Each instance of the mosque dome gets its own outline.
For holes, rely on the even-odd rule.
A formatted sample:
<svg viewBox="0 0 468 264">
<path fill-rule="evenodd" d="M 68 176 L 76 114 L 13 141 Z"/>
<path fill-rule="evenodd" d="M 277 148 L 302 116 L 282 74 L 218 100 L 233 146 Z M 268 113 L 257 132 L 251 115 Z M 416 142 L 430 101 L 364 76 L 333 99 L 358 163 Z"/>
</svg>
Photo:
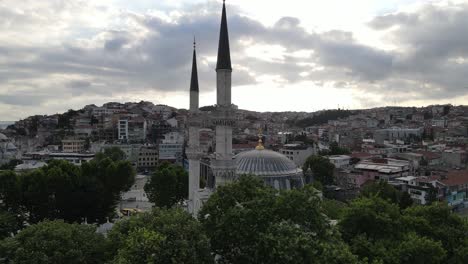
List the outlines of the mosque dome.
<svg viewBox="0 0 468 264">
<path fill-rule="evenodd" d="M 238 154 L 235 158 L 237 166 L 237 174 L 253 174 L 259 176 L 263 176 L 286 175 L 295 174 L 301 169 L 298 169 L 294 162 L 290 160 L 285 156 L 279 153 L 269 150 L 259 150 L 255 149 Z"/>
<path fill-rule="evenodd" d="M 280 153 L 264 149 L 262 145 L 259 145 L 256 149 L 240 153 L 234 157 L 237 166 L 236 173 L 238 175 L 254 175 L 263 179 L 265 183 L 277 189 L 281 189 L 281 190 L 301 187 L 303 186 L 302 169 L 298 168 L 295 163 Z"/>
</svg>

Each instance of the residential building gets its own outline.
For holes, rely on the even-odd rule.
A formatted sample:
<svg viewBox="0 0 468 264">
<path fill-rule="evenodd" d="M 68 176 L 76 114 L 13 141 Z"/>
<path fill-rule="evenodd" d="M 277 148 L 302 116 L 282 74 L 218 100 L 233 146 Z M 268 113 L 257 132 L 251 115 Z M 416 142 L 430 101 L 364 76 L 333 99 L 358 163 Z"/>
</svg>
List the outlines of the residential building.
<svg viewBox="0 0 468 264">
<path fill-rule="evenodd" d="M 385 140 L 386 141 L 407 140 L 409 140 L 417 138 L 421 138 L 424 130 L 423 128 L 409 128 L 391 127 L 393 128 L 382 129 L 376 130 L 374 134 L 374 138 L 377 144 L 383 144 Z"/>
<path fill-rule="evenodd" d="M 86 140 L 76 139 L 64 139 L 66 140 L 62 140 L 62 151 L 66 153 L 79 153 L 85 151 Z"/>
<path fill-rule="evenodd" d="M 297 167 L 302 167 L 309 156 L 316 154 L 316 152 L 314 148 L 310 146 L 303 144 L 299 144 L 295 143 L 297 144 L 285 144 L 279 151 L 280 153 L 284 155 L 295 163 Z"/>
<path fill-rule="evenodd" d="M 411 169 L 409 161 L 384 158 L 386 159 L 378 159 L 366 160 L 362 161 L 355 165 L 354 170 L 358 171 L 364 175 L 366 179 L 375 180 L 389 180 L 400 177 L 408 176 Z"/>
<path fill-rule="evenodd" d="M 35 161 L 43 161 L 45 162 L 51 160 L 63 160 L 68 161 L 75 165 L 80 165 L 91 160 L 95 157 L 95 153 L 74 153 L 54 152 L 50 152 L 46 150 L 45 151 L 31 152 L 25 153 L 23 156 L 23 162 L 30 164 Z"/>
<path fill-rule="evenodd" d="M 162 161 L 175 162 L 179 163 L 182 162 L 182 157 L 184 146 L 184 138 L 182 134 L 178 132 L 170 132 L 165 135 L 165 139 L 159 144 L 159 160 Z"/>
<path fill-rule="evenodd" d="M 138 161 L 137 166 L 138 170 L 152 170 L 157 167 L 159 158 L 159 150 L 157 146 L 149 145 L 145 145 L 140 148 L 138 155 Z"/>
<path fill-rule="evenodd" d="M 338 169 L 342 169 L 347 167 L 350 166 L 351 156 L 345 155 L 331 155 L 333 156 L 328 156 L 329 161 Z"/>
<path fill-rule="evenodd" d="M 447 166 L 455 168 L 465 168 L 467 163 L 467 154 L 465 150 L 453 149 L 449 149 L 442 152 L 442 163 Z"/>
<path fill-rule="evenodd" d="M 147 125 L 146 120 L 142 117 L 126 117 L 120 119 L 118 123 L 118 136 L 119 140 L 123 142 L 134 143 L 138 143 L 146 141 Z"/>
</svg>

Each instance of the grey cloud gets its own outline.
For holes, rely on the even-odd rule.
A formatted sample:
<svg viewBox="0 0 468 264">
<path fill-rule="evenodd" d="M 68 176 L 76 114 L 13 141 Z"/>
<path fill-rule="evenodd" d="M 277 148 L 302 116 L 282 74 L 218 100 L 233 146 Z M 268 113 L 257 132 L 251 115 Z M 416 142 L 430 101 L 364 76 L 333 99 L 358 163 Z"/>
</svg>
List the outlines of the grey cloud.
<svg viewBox="0 0 468 264">
<path fill-rule="evenodd" d="M 40 105 L 47 100 L 47 96 L 42 95 L 38 95 L 19 93 L 21 94 L 0 94 L 0 102 L 4 104 L 10 105 L 25 106 L 36 105 Z"/>
<path fill-rule="evenodd" d="M 468 59 L 468 34 L 464 34 L 468 23 L 468 5 L 461 5 L 453 9 L 429 5 L 417 13 L 399 13 L 377 17 L 368 24 L 376 30 L 390 29 L 395 25 L 400 26 L 388 36 L 398 47 L 395 51 L 386 51 L 358 43 L 351 32 L 336 30 L 321 33 L 309 32 L 302 26 L 298 18 L 284 17 L 272 26 L 268 27 L 253 19 L 236 14 L 236 8 L 229 7 L 228 15 L 233 65 L 242 65 L 242 70 L 234 68 L 233 85 L 255 84 L 255 75 L 278 75 L 286 81 L 283 85 L 309 80 L 316 83 L 335 82 L 337 87 L 353 86 L 364 94 L 394 95 L 398 93 L 402 95 L 398 100 L 409 100 L 408 92 L 424 98 L 448 98 L 466 94 L 468 64 L 456 64 L 448 62 L 449 58 L 460 56 Z M 219 4 L 210 3 L 188 6 L 174 24 L 149 14 L 120 13 L 120 20 L 132 20 L 150 33 L 144 36 L 126 29 L 112 30 L 102 30 L 89 37 L 88 41 L 99 33 L 105 36 L 102 43 L 90 47 L 81 45 L 74 39 L 65 39 L 62 44 L 43 47 L 21 47 L 0 45 L 1 68 L 6 69 L 0 72 L 0 89 L 19 81 L 29 82 L 32 86 L 37 79 L 47 80 L 50 76 L 61 75 L 66 77 L 54 81 L 49 87 L 43 84 L 36 89 L 52 98 L 58 89 L 73 95 L 103 95 L 152 90 L 161 92 L 184 91 L 188 89 L 191 63 L 192 37 L 196 35 L 199 60 L 199 76 L 201 91 L 213 91 L 215 87 L 214 64 L 207 65 L 201 62 L 206 58 L 216 56 L 220 14 Z M 300 58 L 287 55 L 281 60 L 272 62 L 246 56 L 244 40 L 250 40 L 256 44 L 282 45 L 287 53 L 305 50 L 315 51 L 312 55 Z M 20 105 L 27 102 L 18 95 L 1 96 L 1 102 Z M 40 96 L 29 100 L 41 103 L 46 99 Z M 22 26 L 34 28 L 34 23 L 27 24 L 28 20 L 24 20 Z M 314 64 L 323 68 L 319 72 L 307 64 Z M 301 72 L 309 72 L 307 77 L 299 76 Z M 10 14 L 12 20 L 17 18 Z"/>
</svg>

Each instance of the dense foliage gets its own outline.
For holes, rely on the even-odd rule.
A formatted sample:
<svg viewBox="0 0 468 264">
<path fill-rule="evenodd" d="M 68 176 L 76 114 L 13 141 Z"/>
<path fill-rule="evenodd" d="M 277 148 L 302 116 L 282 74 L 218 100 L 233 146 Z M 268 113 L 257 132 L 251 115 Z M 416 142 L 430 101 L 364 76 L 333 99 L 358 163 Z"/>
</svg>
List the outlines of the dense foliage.
<svg viewBox="0 0 468 264">
<path fill-rule="evenodd" d="M 313 117 L 303 118 L 305 119 L 293 120 L 289 122 L 289 123 L 296 126 L 305 128 L 306 127 L 317 125 L 325 124 L 330 120 L 337 120 L 341 118 L 345 118 L 350 116 L 351 114 L 352 116 L 352 111 L 338 109 L 336 110 L 326 110 L 314 115 Z"/>
<path fill-rule="evenodd" d="M 22 161 L 17 159 L 13 159 L 11 160 L 7 163 L 0 166 L 0 170 L 14 170 L 15 168 L 18 164 L 22 164 Z"/>
<path fill-rule="evenodd" d="M 17 174 L 13 172 L 0 172 L 0 207 L 9 212 L 23 215 L 28 223 L 36 223 L 46 219 L 62 219 L 68 222 L 82 222 L 85 217 L 90 222 L 102 222 L 108 217 L 113 215 L 116 205 L 120 198 L 120 193 L 129 189 L 133 185 L 135 174 L 134 170 L 129 162 L 123 161 L 114 162 L 109 158 L 104 156 L 83 164 L 79 167 L 65 161 L 52 160 L 47 166 L 22 174 Z"/>
<path fill-rule="evenodd" d="M 329 223 L 321 207 L 321 202 L 316 190 L 309 186 L 300 190 L 295 190 L 279 192 L 269 187 L 265 187 L 261 180 L 253 177 L 244 176 L 240 178 L 238 182 L 218 188 L 216 193 L 211 196 L 200 212 L 199 219 L 210 239 L 213 252 L 219 256 L 219 263 L 349 263 L 356 263 L 356 258 L 350 252 L 347 246 L 341 241 L 337 232 Z"/>
<path fill-rule="evenodd" d="M 306 172 L 310 169 L 313 175 L 314 181 L 318 181 L 323 185 L 329 185 L 334 183 L 334 172 L 335 166 L 325 157 L 320 156 L 316 155 L 311 155 L 306 161 L 303 166 L 303 171 Z"/>
<path fill-rule="evenodd" d="M 176 204 L 181 202 L 188 197 L 188 174 L 183 167 L 165 162 L 160 164 L 145 185 L 144 189 L 150 201 L 159 207 L 171 207 Z"/>
<path fill-rule="evenodd" d="M 365 186 L 360 193 L 360 197 L 378 197 L 387 201 L 394 204 L 398 205 L 401 209 L 405 209 L 413 204 L 413 202 L 410 196 L 407 192 L 402 192 L 396 189 L 385 181 L 377 181 Z"/>
<path fill-rule="evenodd" d="M 332 142 L 331 144 L 330 142 L 329 148 L 328 150 L 324 150 L 320 151 L 319 155 L 346 155 L 352 153 L 348 150 L 350 149 L 340 147 L 337 142 Z"/>
<path fill-rule="evenodd" d="M 70 264 L 97 264 L 104 263 L 106 250 L 106 242 L 103 236 L 97 233 L 94 226 L 74 224 L 69 224 L 62 221 L 45 221 L 26 228 L 13 238 L 6 239 L 0 242 L 0 255 L 5 263 L 24 263 L 47 264 L 61 264 L 65 263 Z"/>
<path fill-rule="evenodd" d="M 46 220 L 27 227 L 13 237 L 8 235 L 18 229 L 17 213 L 6 208 L 19 208 L 24 211 L 22 182 L 17 182 L 18 175 L 11 172 L 0 174 L 0 198 L 2 202 L 0 212 L 0 256 L 0 263 L 184 263 L 215 263 L 259 263 L 360 263 L 365 264 L 468 263 L 468 224 L 444 205 L 436 203 L 429 206 L 418 206 L 402 203 L 402 195 L 388 184 L 379 182 L 366 187 L 358 198 L 348 204 L 321 198 L 318 191 L 310 185 L 298 190 L 278 191 L 265 185 L 257 177 L 243 176 L 237 181 L 217 188 L 216 192 L 207 200 L 196 219 L 180 208 L 156 208 L 150 212 L 136 215 L 116 223 L 106 237 L 96 233 L 94 225 L 69 224 L 61 220 L 53 221 Z M 76 180 L 73 175 L 90 175 L 65 162 L 51 165 L 35 176 L 56 179 L 62 179 L 56 175 L 67 175 Z M 47 181 L 48 187 L 39 180 L 36 185 L 30 185 L 30 190 L 48 190 L 61 181 Z M 112 161 L 108 158 L 93 161 L 103 166 Z M 60 211 L 46 209 L 57 217 Z M 53 200 L 53 207 L 61 204 Z M 14 196 L 16 187 L 19 191 L 18 196 Z M 38 194 L 37 199 L 45 198 Z"/>
<path fill-rule="evenodd" d="M 156 209 L 149 213 L 144 213 L 118 223 L 109 234 L 109 238 L 111 246 L 111 255 L 115 256 L 114 263 L 188 263 L 213 263 L 214 258 L 211 254 L 209 240 L 200 227 L 200 223 L 189 214 L 180 209 L 173 209 L 169 210 L 161 209 Z"/>
<path fill-rule="evenodd" d="M 373 263 L 466 263 L 468 255 L 468 227 L 457 215 L 453 214 L 447 206 L 436 204 L 429 206 L 415 206 L 402 210 L 395 204 L 376 196 L 370 198 L 364 197 L 353 201 L 348 208 L 339 224 L 343 237 L 350 246 L 353 253 L 357 255 L 363 260 L 368 260 Z"/>
</svg>

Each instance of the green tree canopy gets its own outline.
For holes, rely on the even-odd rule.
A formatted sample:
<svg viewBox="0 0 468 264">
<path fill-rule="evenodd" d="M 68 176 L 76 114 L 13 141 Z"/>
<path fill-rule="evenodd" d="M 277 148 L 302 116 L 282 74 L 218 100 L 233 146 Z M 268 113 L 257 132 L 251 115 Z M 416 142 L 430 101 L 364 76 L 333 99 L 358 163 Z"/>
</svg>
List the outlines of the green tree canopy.
<svg viewBox="0 0 468 264">
<path fill-rule="evenodd" d="M 381 198 L 392 203 L 399 205 L 401 209 L 405 209 L 413 204 L 411 198 L 407 192 L 402 192 L 398 190 L 389 184 L 385 181 L 377 181 L 365 186 L 360 193 L 360 196 L 369 198 L 373 196 L 376 196 Z"/>
<path fill-rule="evenodd" d="M 25 215 L 28 223 L 36 223 L 46 219 L 63 219 L 68 222 L 80 222 L 86 217 L 91 222 L 97 221 L 102 222 L 108 217 L 113 215 L 116 205 L 120 198 L 120 193 L 129 189 L 134 181 L 135 173 L 130 163 L 123 161 L 114 162 L 108 158 L 100 160 L 93 160 L 83 164 L 79 167 L 65 161 L 53 160 L 48 165 L 24 174 L 16 174 L 12 172 L 0 173 L 0 196 L 4 210 Z"/>
<path fill-rule="evenodd" d="M 126 155 L 124 151 L 123 151 L 118 147 L 111 147 L 109 148 L 105 148 L 103 152 L 100 152 L 96 154 L 96 160 L 102 160 L 106 158 L 110 158 L 113 162 L 122 161 L 126 159 Z"/>
<path fill-rule="evenodd" d="M 145 185 L 144 189 L 147 194 L 150 201 L 159 207 L 170 207 L 188 198 L 188 173 L 180 166 L 164 162 L 158 166 L 156 170 Z"/>
<path fill-rule="evenodd" d="M 13 238 L 9 238 L 1 242 L 0 251 L 12 263 L 60 264 L 67 263 L 85 264 L 104 263 L 106 260 L 106 242 L 103 236 L 97 233 L 94 226 L 74 224 L 68 224 L 62 221 L 45 221 L 38 224 L 30 226 L 26 228 Z"/>
<path fill-rule="evenodd" d="M 22 224 L 19 217 L 18 217 L 14 214 L 10 212 L 5 211 L 2 209 L 0 209 L 0 240 L 9 236 L 12 234 L 16 233 L 16 231 L 20 230 L 22 226 Z"/>
<path fill-rule="evenodd" d="M 403 219 L 406 227 L 420 235 L 442 243 L 443 247 L 447 252 L 447 263 L 457 263 L 460 258 L 467 259 L 468 253 L 462 253 L 468 249 L 468 228 L 467 224 L 446 205 L 435 203 L 429 206 L 416 206 L 406 209 L 403 213 Z"/>
<path fill-rule="evenodd" d="M 468 229 L 458 216 L 450 212 L 448 207 L 436 204 L 429 206 L 413 206 L 401 211 L 397 204 L 374 195 L 370 197 L 362 197 L 352 202 L 345 212 L 343 219 L 338 223 L 344 239 L 351 246 L 351 251 L 362 259 L 380 263 L 465 263 L 468 254 L 464 253 L 468 247 L 467 239 Z"/>
<path fill-rule="evenodd" d="M 199 214 L 199 219 L 211 241 L 212 251 L 220 257 L 219 263 L 355 263 L 356 259 L 350 252 L 348 248 L 340 239 L 336 231 L 330 225 L 321 207 L 321 202 L 316 190 L 309 186 L 303 189 L 279 192 L 270 187 L 266 187 L 259 178 L 248 176 L 242 176 L 239 180 L 225 186 L 219 187 L 205 204 Z"/>
<path fill-rule="evenodd" d="M 175 263 L 213 263 L 215 257 L 211 255 L 209 240 L 203 232 L 200 223 L 190 215 L 181 209 L 160 209 L 156 208 L 151 212 L 137 215 L 116 224 L 109 234 L 109 239 L 111 243 L 111 255 L 115 255 L 114 263 L 162 263 L 166 264 Z"/>
<path fill-rule="evenodd" d="M 335 142 L 330 143 L 329 148 L 329 150 L 324 150 L 320 152 L 320 155 L 346 155 L 351 153 L 349 149 L 345 148 L 339 147 L 338 143 L 334 141 Z"/>
<path fill-rule="evenodd" d="M 314 181 L 319 181 L 323 185 L 329 185 L 334 183 L 334 172 L 335 166 L 326 158 L 321 156 L 315 155 L 311 155 L 306 161 L 303 166 L 303 171 L 305 172 L 309 169 L 311 169 L 313 176 Z"/>
</svg>

